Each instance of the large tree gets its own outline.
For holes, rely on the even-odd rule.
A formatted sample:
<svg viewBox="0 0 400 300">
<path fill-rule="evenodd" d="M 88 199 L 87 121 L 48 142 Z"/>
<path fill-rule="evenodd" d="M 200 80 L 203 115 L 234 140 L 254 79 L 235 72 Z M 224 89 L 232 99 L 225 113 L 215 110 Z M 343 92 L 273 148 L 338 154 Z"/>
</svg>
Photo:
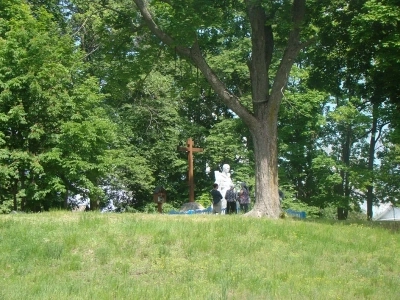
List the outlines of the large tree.
<svg viewBox="0 0 400 300">
<path fill-rule="evenodd" d="M 70 36 L 63 34 L 53 20 L 53 16 L 41 7 L 34 11 L 24 0 L 7 0 L 0 3 L 0 184 L 0 202 L 13 200 L 13 209 L 33 210 L 66 204 L 69 194 L 85 191 L 93 197 L 99 195 L 98 182 L 108 171 L 108 167 L 111 163 L 108 152 L 115 135 L 114 128 L 102 106 L 103 97 L 98 90 L 98 81 L 87 73 L 86 66 L 82 61 L 82 53 L 76 50 L 76 46 Z"/>
<path fill-rule="evenodd" d="M 164 45 L 168 45 L 181 56 L 186 58 L 199 69 L 219 98 L 227 107 L 240 117 L 249 129 L 254 146 L 256 183 L 255 184 L 255 205 L 249 215 L 277 218 L 280 212 L 278 192 L 277 141 L 277 130 L 278 114 L 291 68 L 299 52 L 307 44 L 299 35 L 304 24 L 306 5 L 305 0 L 281 1 L 279 3 L 256 0 L 218 2 L 214 1 L 154 1 L 134 0 L 145 23 L 154 35 L 158 37 Z M 237 64 L 248 64 L 251 84 L 251 105 L 247 104 L 226 82 L 222 71 L 211 67 L 208 58 L 219 54 L 223 47 L 233 43 L 235 39 L 247 40 L 249 47 L 243 51 L 241 58 L 237 60 Z M 232 35 L 230 29 L 234 27 L 243 29 L 240 37 Z M 214 41 L 214 48 L 209 45 Z"/>
</svg>

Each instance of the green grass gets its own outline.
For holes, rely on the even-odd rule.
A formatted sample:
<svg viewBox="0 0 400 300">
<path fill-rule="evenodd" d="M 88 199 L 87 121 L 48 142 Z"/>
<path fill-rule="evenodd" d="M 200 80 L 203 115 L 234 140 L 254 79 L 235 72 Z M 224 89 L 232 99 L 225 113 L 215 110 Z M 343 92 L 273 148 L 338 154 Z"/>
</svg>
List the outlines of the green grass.
<svg viewBox="0 0 400 300">
<path fill-rule="evenodd" d="M 115 214 L 52 212 L 51 213 L 6 215 L 0 216 L 0 299 L 223 299 L 398 299 L 400 292 L 400 259 L 398 253 L 400 248 L 399 225 L 386 223 L 384 227 L 377 223 L 323 222 L 312 222 L 289 219 L 275 220 L 248 218 L 241 216 Z"/>
</svg>

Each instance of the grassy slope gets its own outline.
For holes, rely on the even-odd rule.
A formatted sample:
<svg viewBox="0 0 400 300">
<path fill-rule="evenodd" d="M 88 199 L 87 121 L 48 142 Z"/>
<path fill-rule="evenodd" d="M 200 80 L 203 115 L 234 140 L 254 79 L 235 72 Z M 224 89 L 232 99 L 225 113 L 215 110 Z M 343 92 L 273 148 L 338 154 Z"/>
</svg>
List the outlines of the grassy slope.
<svg viewBox="0 0 400 300">
<path fill-rule="evenodd" d="M 290 220 L 274 220 L 247 218 L 240 216 L 191 215 L 187 216 L 53 212 L 53 213 L 0 216 L 0 299 L 235 299 L 396 299 L 400 294 L 400 258 L 398 254 L 400 239 L 398 231 L 362 223 L 320 223 Z"/>
</svg>

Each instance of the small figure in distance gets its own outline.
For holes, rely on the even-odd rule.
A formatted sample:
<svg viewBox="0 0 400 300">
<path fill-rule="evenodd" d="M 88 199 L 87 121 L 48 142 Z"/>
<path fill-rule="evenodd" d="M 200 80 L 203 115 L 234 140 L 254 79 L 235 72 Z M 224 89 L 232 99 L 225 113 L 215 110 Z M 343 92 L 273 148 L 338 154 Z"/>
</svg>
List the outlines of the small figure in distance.
<svg viewBox="0 0 400 300">
<path fill-rule="evenodd" d="M 221 212 L 221 201 L 223 197 L 219 190 L 218 189 L 218 184 L 216 183 L 213 184 L 213 188 L 211 191 L 212 198 L 213 204 L 213 213 L 216 214 L 220 214 Z"/>
<path fill-rule="evenodd" d="M 241 189 L 238 194 L 239 196 L 240 210 L 243 210 L 244 213 L 248 212 L 250 201 L 249 192 L 248 188 L 244 182 L 242 182 L 241 185 Z"/>
<path fill-rule="evenodd" d="M 284 195 L 283 190 L 282 192 L 279 188 L 278 191 L 279 196 L 280 204 L 282 204 L 282 202 L 285 196 Z"/>
<path fill-rule="evenodd" d="M 234 184 L 232 183 L 230 186 L 229 190 L 226 191 L 225 198 L 227 202 L 227 214 L 236 214 L 237 211 L 236 206 L 236 200 L 237 196 L 236 192 L 234 188 Z"/>
</svg>

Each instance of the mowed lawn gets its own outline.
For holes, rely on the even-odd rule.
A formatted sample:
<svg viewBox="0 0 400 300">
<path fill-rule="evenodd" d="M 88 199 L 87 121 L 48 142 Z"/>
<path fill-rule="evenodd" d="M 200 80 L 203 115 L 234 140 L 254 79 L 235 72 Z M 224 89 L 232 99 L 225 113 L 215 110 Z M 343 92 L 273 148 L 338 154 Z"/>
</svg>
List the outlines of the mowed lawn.
<svg viewBox="0 0 400 300">
<path fill-rule="evenodd" d="M 240 216 L 133 214 L 114 214 L 58 212 L 49 213 L 0 215 L 0 299 L 237 299 L 400 299 L 400 225 L 395 223 L 349 222 L 318 222 L 289 219 L 272 220 L 251 218 Z"/>
</svg>

